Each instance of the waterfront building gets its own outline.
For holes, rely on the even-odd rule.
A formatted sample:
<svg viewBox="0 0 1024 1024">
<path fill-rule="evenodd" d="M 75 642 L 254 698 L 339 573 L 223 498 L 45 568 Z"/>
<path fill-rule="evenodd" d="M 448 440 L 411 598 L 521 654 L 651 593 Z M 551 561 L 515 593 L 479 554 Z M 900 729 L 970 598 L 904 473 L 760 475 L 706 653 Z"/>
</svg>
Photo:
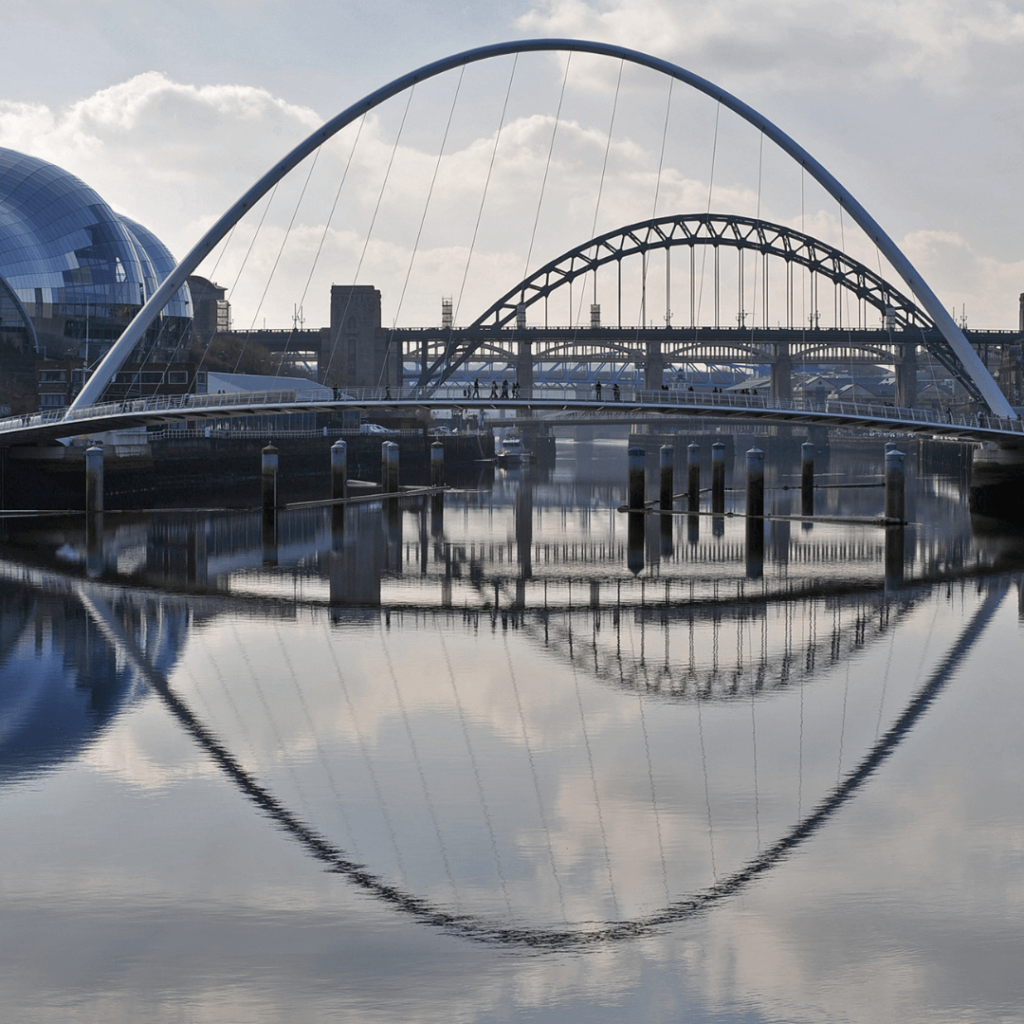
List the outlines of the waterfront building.
<svg viewBox="0 0 1024 1024">
<path fill-rule="evenodd" d="M 176 263 L 165 245 L 147 228 L 114 211 L 98 193 L 68 171 L 35 157 L 0 147 L 0 334 L 10 345 L 36 353 L 37 360 L 78 360 L 87 368 L 95 366 Z M 192 327 L 192 302 L 187 284 L 173 297 L 129 359 L 130 363 L 173 362 L 187 357 Z"/>
</svg>

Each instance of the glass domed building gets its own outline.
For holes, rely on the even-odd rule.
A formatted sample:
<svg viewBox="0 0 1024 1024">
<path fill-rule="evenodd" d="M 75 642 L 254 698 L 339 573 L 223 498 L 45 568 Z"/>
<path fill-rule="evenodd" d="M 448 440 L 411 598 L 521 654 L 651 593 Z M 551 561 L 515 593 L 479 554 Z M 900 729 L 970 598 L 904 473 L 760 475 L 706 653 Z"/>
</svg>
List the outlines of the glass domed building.
<svg viewBox="0 0 1024 1024">
<path fill-rule="evenodd" d="M 145 227 L 117 214 L 94 190 L 69 172 L 40 159 L 0 147 L 0 334 L 9 338 L 19 334 L 40 354 L 48 359 L 83 359 L 87 367 L 96 364 L 176 263 L 161 241 Z M 131 361 L 172 361 L 186 356 L 191 334 L 192 304 L 187 285 L 182 287 L 133 354 Z"/>
</svg>

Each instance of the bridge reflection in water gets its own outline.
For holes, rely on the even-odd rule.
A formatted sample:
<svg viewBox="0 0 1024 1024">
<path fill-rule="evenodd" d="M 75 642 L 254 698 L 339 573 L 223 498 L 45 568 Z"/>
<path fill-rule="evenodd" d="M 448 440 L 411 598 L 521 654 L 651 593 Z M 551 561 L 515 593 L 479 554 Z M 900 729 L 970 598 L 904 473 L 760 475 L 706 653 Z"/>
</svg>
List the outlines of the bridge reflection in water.
<svg viewBox="0 0 1024 1024">
<path fill-rule="evenodd" d="M 121 714 L 129 715 L 140 690 L 158 699 L 246 798 L 340 878 L 417 919 L 481 940 L 547 948 L 633 937 L 703 910 L 747 884 L 808 838 L 870 778 L 942 690 L 1011 587 L 1019 588 L 1020 556 L 972 539 L 968 523 L 943 516 L 941 533 L 924 527 L 906 538 L 896 587 L 881 531 L 817 524 L 811 532 L 769 523 L 761 573 L 752 578 L 745 525 L 726 517 L 712 530 L 675 518 L 669 531 L 648 516 L 637 576 L 627 523 L 600 488 L 579 490 L 568 508 L 560 484 L 507 477 L 493 494 L 448 495 L 444 504 L 363 505 L 338 516 L 322 509 L 282 514 L 269 534 L 257 515 L 110 516 L 101 524 L 6 521 L 2 547 L 5 650 L 16 650 L 41 632 L 67 645 L 65 662 L 89 661 L 117 681 Z M 79 740 L 98 743 L 109 713 Z M 17 687 L 8 656 L 3 686 Z"/>
</svg>

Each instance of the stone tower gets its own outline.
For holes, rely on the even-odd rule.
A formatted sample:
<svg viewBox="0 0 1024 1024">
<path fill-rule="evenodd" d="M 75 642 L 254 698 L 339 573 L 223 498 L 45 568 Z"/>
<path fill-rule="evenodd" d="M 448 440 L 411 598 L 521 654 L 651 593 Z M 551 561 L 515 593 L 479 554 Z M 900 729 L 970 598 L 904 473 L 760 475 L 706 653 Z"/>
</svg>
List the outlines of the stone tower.
<svg viewBox="0 0 1024 1024">
<path fill-rule="evenodd" d="M 400 369 L 396 358 L 388 359 L 388 338 L 381 326 L 381 292 L 371 285 L 342 286 L 334 285 L 331 290 L 330 328 L 320 353 L 320 377 L 323 384 L 335 387 L 375 387 L 398 382 Z"/>
</svg>

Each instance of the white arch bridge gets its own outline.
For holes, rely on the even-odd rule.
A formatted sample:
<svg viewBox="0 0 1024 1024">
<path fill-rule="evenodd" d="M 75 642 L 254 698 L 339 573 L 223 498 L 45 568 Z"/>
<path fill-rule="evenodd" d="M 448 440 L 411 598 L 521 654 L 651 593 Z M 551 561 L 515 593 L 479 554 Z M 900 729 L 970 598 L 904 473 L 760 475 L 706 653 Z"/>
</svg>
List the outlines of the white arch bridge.
<svg viewBox="0 0 1024 1024">
<path fill-rule="evenodd" d="M 91 376 L 68 410 L 68 425 L 77 420 L 85 408 L 100 400 L 107 385 L 167 302 L 244 215 L 303 160 L 334 135 L 382 103 L 442 73 L 501 56 L 531 52 L 584 53 L 618 60 L 653 70 L 706 95 L 751 124 L 825 189 L 895 270 L 944 341 L 927 346 L 938 353 L 998 419 L 1008 424 L 1017 415 L 983 362 L 941 302 L 891 238 L 850 192 L 812 155 L 776 125 L 741 100 L 708 81 L 679 66 L 641 52 L 606 43 L 560 39 L 534 39 L 495 44 L 456 54 L 407 73 L 360 100 L 318 129 L 258 181 L 214 224 L 162 283 Z M 771 414 L 786 420 L 806 418 L 807 410 L 775 408 Z M 874 287 L 860 272 L 854 289 L 864 298 L 870 298 Z M 580 265 L 586 267 L 601 259 L 600 239 L 594 239 L 595 247 Z M 655 237 L 645 242 L 656 246 L 671 240 L 660 224 Z M 866 425 L 894 421 L 891 414 L 868 415 Z M 18 425 L 0 425 L 0 440 L 11 438 Z M 822 423 L 831 421 L 828 409 L 811 411 Z M 725 234 L 709 239 L 715 249 L 729 240 Z M 543 286 L 529 289 L 536 296 L 547 291 L 551 283 L 546 277 Z M 917 415 L 901 416 L 898 423 L 919 423 Z M 846 268 L 832 268 L 849 285 Z M 40 437 L 50 431 L 49 426 L 37 425 Z M 1009 435 L 1012 426 L 990 428 Z M 820 258 L 808 255 L 811 264 L 820 265 Z M 769 244 L 759 237 L 757 244 L 762 250 Z M 743 411 L 744 416 L 754 416 L 754 407 Z M 501 322 L 501 309 L 495 311 L 496 321 Z M 769 411 L 762 408 L 759 415 L 764 419 Z M 644 404 L 655 403 L 653 395 Z M 850 413 L 860 421 L 860 412 Z M 787 255 L 794 255 L 787 243 Z"/>
<path fill-rule="evenodd" d="M 253 393 L 169 396 L 94 405 L 70 410 L 67 414 L 51 412 L 0 419 L 0 446 L 34 444 L 86 434 L 141 427 L 202 425 L 256 416 L 338 412 L 355 409 L 367 415 L 414 412 L 425 416 L 435 410 L 476 411 L 499 427 L 527 421 L 542 429 L 555 423 L 633 423 L 696 417 L 718 420 L 855 428 L 992 442 L 1003 448 L 1024 448 L 1024 423 L 1020 418 L 978 414 L 971 416 L 853 401 L 791 402 L 757 394 L 705 393 L 676 390 L 645 391 L 628 387 L 620 390 L 618 399 L 604 391 L 604 398 L 578 396 L 575 388 L 521 388 L 518 397 L 496 398 L 468 395 L 463 388 L 384 388 L 347 390 L 336 398 L 324 398 L 324 391 L 287 390 Z"/>
</svg>

